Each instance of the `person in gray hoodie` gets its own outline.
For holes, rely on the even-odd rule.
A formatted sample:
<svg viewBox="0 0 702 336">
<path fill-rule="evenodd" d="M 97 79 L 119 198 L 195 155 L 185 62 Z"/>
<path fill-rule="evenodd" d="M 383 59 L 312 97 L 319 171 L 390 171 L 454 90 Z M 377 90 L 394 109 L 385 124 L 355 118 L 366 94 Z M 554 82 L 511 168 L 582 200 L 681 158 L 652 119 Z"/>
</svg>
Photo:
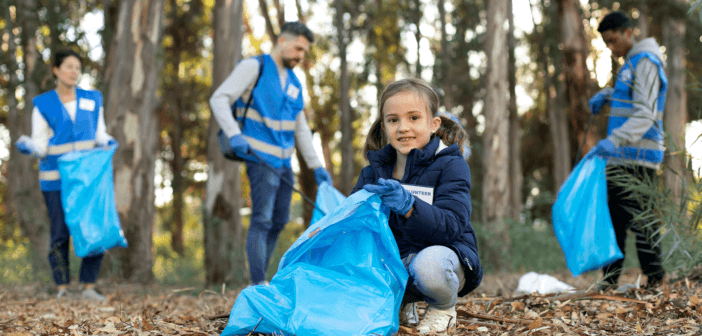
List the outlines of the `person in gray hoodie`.
<svg viewBox="0 0 702 336">
<path fill-rule="evenodd" d="M 608 123 L 607 138 L 599 141 L 593 152 L 607 159 L 607 176 L 608 204 L 618 245 L 624 254 L 627 230 L 631 230 L 636 236 L 637 251 L 642 271 L 648 278 L 648 287 L 656 286 L 662 283 L 665 273 L 661 263 L 661 247 L 658 243 L 660 237 L 657 225 L 646 221 L 634 221 L 635 214 L 642 212 L 647 201 L 646 197 L 619 182 L 614 181 L 624 174 L 628 174 L 645 181 L 654 181 L 663 160 L 664 149 L 663 115 L 668 84 L 659 44 L 652 38 L 647 38 L 635 43 L 631 24 L 625 13 L 613 12 L 604 17 L 597 28 L 614 57 L 625 57 L 625 62 L 618 74 L 614 88 L 604 88 L 589 100 L 590 107 L 592 114 L 597 114 L 606 103 L 610 103 L 610 113 Z M 605 288 L 615 286 L 621 273 L 623 258 L 603 268 Z"/>
</svg>

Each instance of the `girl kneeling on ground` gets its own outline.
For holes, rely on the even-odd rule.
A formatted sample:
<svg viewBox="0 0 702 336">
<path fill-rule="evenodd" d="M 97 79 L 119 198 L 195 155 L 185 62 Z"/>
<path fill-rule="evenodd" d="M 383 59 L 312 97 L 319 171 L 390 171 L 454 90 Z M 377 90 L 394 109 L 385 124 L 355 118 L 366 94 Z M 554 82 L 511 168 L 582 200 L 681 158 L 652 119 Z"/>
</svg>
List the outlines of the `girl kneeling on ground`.
<svg viewBox="0 0 702 336">
<path fill-rule="evenodd" d="M 467 135 L 460 125 L 445 117 L 440 117 L 438 111 L 439 99 L 436 93 L 425 81 L 418 79 L 404 79 L 390 84 L 382 93 L 379 105 L 379 117 L 372 125 L 366 140 L 364 151 L 370 164 L 362 170 L 353 192 L 363 189 L 380 195 L 383 204 L 390 209 L 389 224 L 396 240 L 402 260 L 410 275 L 401 308 L 400 321 L 405 327 L 417 322 L 415 302 L 426 301 L 428 305 L 425 316 L 417 327 L 420 334 L 449 332 L 455 326 L 457 297 L 468 294 L 478 286 L 482 278 L 482 270 L 478 257 L 476 237 L 471 224 L 470 172 L 460 147 Z M 419 195 L 414 197 L 403 185 Z"/>
</svg>

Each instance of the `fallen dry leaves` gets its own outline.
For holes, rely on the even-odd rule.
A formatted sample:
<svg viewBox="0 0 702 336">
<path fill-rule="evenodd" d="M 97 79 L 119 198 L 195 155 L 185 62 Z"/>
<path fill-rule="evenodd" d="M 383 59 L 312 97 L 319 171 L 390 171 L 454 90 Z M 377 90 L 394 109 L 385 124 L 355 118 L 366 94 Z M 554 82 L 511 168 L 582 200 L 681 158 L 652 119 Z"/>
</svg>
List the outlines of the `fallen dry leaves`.
<svg viewBox="0 0 702 336">
<path fill-rule="evenodd" d="M 607 292 L 603 294 L 585 291 L 562 295 L 526 295 L 512 298 L 479 296 L 463 298 L 457 306 L 458 321 L 454 335 L 626 335 L 702 335 L 702 301 L 699 297 L 702 293 L 702 283 L 685 279 L 656 289 L 633 289 L 626 293 Z M 399 335 L 416 335 L 415 329 L 401 328 Z"/>
<path fill-rule="evenodd" d="M 637 289 L 624 294 L 611 292 L 605 293 L 582 292 L 564 295 L 527 295 L 515 297 L 476 295 L 462 298 L 457 307 L 458 319 L 455 335 L 686 335 L 702 335 L 702 285 L 699 281 L 683 280 L 651 290 Z M 12 336 L 47 335 L 81 336 L 86 335 L 133 335 L 137 336 L 172 335 L 204 336 L 220 334 L 227 322 L 227 317 L 239 291 L 221 291 L 169 288 L 158 286 L 146 287 L 134 284 L 103 284 L 102 289 L 108 300 L 104 302 L 92 302 L 81 300 L 78 295 L 71 298 L 54 299 L 41 285 L 8 286 L 0 287 L 0 334 Z M 397 335 L 416 335 L 415 329 L 402 327 Z"/>
<path fill-rule="evenodd" d="M 132 335 L 139 336 L 172 335 L 203 336 L 220 335 L 228 319 L 209 319 L 210 316 L 229 312 L 239 291 L 226 291 L 218 293 L 210 290 L 203 290 L 151 287 L 134 284 L 107 285 L 102 284 L 102 292 L 107 298 L 106 302 L 85 301 L 80 298 L 79 292 L 67 298 L 55 299 L 38 285 L 13 286 L 0 287 L 0 335 L 17 336 L 52 335 L 80 336 L 87 335 Z"/>
</svg>

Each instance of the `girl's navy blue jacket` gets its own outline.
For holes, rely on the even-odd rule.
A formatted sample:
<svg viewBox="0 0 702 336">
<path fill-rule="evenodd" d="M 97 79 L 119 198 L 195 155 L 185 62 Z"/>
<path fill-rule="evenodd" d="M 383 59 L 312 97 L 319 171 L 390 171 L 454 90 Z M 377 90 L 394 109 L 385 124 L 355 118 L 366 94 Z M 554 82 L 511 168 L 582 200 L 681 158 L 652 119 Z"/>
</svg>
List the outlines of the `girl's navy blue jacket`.
<svg viewBox="0 0 702 336">
<path fill-rule="evenodd" d="M 415 197 L 413 214 L 408 219 L 391 211 L 389 218 L 389 225 L 394 235 L 402 258 L 432 245 L 442 245 L 455 250 L 464 267 L 466 282 L 463 289 L 458 293 L 460 297 L 474 290 L 480 283 L 483 274 L 478 255 L 476 236 L 471 224 L 470 170 L 456 143 L 446 147 L 441 144 L 443 148 L 437 153 L 441 140 L 434 136 L 422 150 L 412 149 L 408 155 L 404 175 L 400 183 L 434 188 L 433 204 L 431 205 Z M 378 178 L 393 179 L 393 173 L 396 160 L 396 151 L 391 145 L 387 145 L 378 151 L 369 151 L 366 156 L 371 164 L 363 169 L 354 188 L 352 194 L 363 188 L 365 184 L 377 184 Z"/>
</svg>

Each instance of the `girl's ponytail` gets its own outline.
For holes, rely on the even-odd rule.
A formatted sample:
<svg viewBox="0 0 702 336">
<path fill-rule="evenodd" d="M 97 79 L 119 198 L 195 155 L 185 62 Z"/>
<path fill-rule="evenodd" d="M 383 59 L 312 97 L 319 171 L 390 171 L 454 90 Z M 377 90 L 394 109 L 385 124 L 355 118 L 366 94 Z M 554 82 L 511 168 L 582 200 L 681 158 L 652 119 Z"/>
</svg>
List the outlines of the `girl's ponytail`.
<svg viewBox="0 0 702 336">
<path fill-rule="evenodd" d="M 383 148 L 387 143 L 387 139 L 385 138 L 385 134 L 382 128 L 382 119 L 378 118 L 371 126 L 367 136 L 363 150 L 363 157 L 367 160 L 366 155 L 368 151 L 375 151 Z"/>
<path fill-rule="evenodd" d="M 461 153 L 465 155 L 464 150 L 467 149 L 463 147 L 466 142 L 467 144 L 468 136 L 462 126 L 450 118 L 440 114 L 441 123 L 436 133 L 435 133 L 442 141 L 447 147 L 455 143 L 457 143 L 461 151 Z"/>
</svg>

